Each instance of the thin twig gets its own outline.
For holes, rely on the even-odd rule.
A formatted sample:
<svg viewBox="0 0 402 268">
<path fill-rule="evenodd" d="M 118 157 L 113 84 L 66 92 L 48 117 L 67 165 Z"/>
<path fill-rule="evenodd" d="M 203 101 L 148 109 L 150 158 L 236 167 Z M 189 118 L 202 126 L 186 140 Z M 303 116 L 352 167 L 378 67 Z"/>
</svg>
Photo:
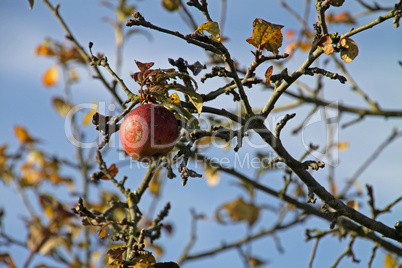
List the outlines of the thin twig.
<svg viewBox="0 0 402 268">
<path fill-rule="evenodd" d="M 350 189 L 355 183 L 359 177 L 371 164 L 381 153 L 391 142 L 402 135 L 402 132 L 398 132 L 395 128 L 391 134 L 384 142 L 380 144 L 377 148 L 362 164 L 347 182 L 345 186 L 339 195 L 339 198 L 344 198 L 347 193 Z"/>
<path fill-rule="evenodd" d="M 202 216 L 203 215 L 198 215 L 192 208 L 191 213 L 192 217 L 191 221 L 190 238 L 188 242 L 182 252 L 177 262 L 177 264 L 181 265 L 185 260 L 187 260 L 190 251 L 193 247 L 196 241 L 197 237 L 197 222 Z"/>
<path fill-rule="evenodd" d="M 371 28 L 389 19 L 393 18 L 399 14 L 400 14 L 401 11 L 395 8 L 394 9 L 385 15 L 384 16 L 380 16 L 375 20 L 367 24 L 362 26 L 355 29 L 353 29 L 343 35 L 345 37 L 350 37 L 356 34 Z"/>
<path fill-rule="evenodd" d="M 380 110 L 379 104 L 370 100 L 369 96 L 362 91 L 354 80 L 352 76 L 350 75 L 346 69 L 345 65 L 339 60 L 335 57 L 332 57 L 332 58 L 335 62 L 337 65 L 337 66 L 345 76 L 348 82 L 351 86 L 351 89 L 357 94 L 364 99 L 367 103 L 372 109 L 372 110 L 376 111 Z"/>
<path fill-rule="evenodd" d="M 68 39 L 73 42 L 73 43 L 84 60 L 89 63 L 90 61 L 90 57 L 85 51 L 74 36 L 73 35 L 66 23 L 59 13 L 59 6 L 58 4 L 55 8 L 48 0 L 42 0 L 45 4 L 51 11 L 59 22 L 66 34 L 67 39 Z M 123 102 L 115 90 L 105 79 L 97 66 L 93 66 L 96 73 L 96 77 L 100 79 L 103 84 L 112 95 L 119 104 L 123 107 Z"/>
<path fill-rule="evenodd" d="M 309 268 L 312 268 L 313 267 L 313 263 L 317 252 L 318 246 L 320 239 L 318 238 L 316 238 L 315 241 L 312 251 L 311 256 L 309 262 Z"/>
<path fill-rule="evenodd" d="M 262 230 L 257 233 L 248 236 L 244 238 L 234 242 L 226 244 L 226 243 L 219 247 L 213 248 L 209 250 L 196 254 L 191 255 L 187 255 L 186 258 L 181 263 L 185 261 L 191 260 L 198 259 L 211 256 L 224 251 L 231 249 L 236 248 L 242 245 L 263 237 L 274 234 L 281 230 L 285 230 L 294 225 L 303 222 L 305 218 L 300 219 L 296 218 L 296 219 L 288 223 L 280 225 L 276 225 L 273 227 L 263 230 Z"/>
<path fill-rule="evenodd" d="M 280 140 L 273 135 L 263 124 L 253 129 L 260 135 L 260 137 L 272 147 L 277 154 L 283 158 L 286 164 L 303 182 L 309 189 L 313 190 L 316 195 L 326 204 L 335 209 L 339 216 L 340 215 L 348 217 L 352 220 L 372 230 L 380 233 L 385 236 L 398 241 L 402 241 L 402 235 L 392 228 L 378 221 L 372 219 L 357 211 L 343 203 L 341 200 L 337 199 L 320 184 L 319 184 L 309 172 L 304 169 L 302 165 L 289 154 L 283 146 Z"/>
<path fill-rule="evenodd" d="M 372 250 L 372 251 L 369 262 L 368 263 L 367 267 L 370 268 L 371 268 L 376 254 L 376 252 L 380 246 L 379 244 L 375 244 Z"/>
</svg>

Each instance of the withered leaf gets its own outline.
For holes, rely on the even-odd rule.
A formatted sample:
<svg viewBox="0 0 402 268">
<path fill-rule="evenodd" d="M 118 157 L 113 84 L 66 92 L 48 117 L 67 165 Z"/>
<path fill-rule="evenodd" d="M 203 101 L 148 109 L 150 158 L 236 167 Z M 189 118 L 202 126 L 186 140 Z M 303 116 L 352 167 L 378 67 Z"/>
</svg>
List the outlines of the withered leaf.
<svg viewBox="0 0 402 268">
<path fill-rule="evenodd" d="M 356 22 L 354 18 L 349 12 L 345 11 L 344 11 L 337 14 L 333 14 L 331 13 L 326 16 L 326 19 L 328 23 L 337 23 L 352 24 L 356 24 Z"/>
<path fill-rule="evenodd" d="M 226 203 L 219 207 L 216 213 L 216 219 L 221 223 L 225 223 L 222 219 L 221 212 L 226 210 L 228 218 L 233 222 L 239 222 L 246 221 L 250 226 L 254 224 L 259 217 L 259 208 L 255 205 L 251 203 L 247 203 L 241 198 L 236 199 L 236 200 Z"/>
<path fill-rule="evenodd" d="M 136 263 L 132 266 L 129 267 L 136 268 L 154 268 L 154 266 L 156 263 L 156 261 L 154 257 L 150 251 L 148 254 L 143 254 L 136 257 L 131 262 Z"/>
<path fill-rule="evenodd" d="M 334 51 L 332 36 L 332 34 L 324 34 L 317 43 L 317 46 L 321 47 L 326 55 L 329 55 L 333 53 Z"/>
<path fill-rule="evenodd" d="M 135 61 L 135 62 L 137 66 L 140 70 L 140 71 L 144 71 L 150 69 L 154 64 L 154 62 L 144 63 L 140 62 L 136 60 Z"/>
<path fill-rule="evenodd" d="M 207 185 L 210 187 L 214 187 L 218 185 L 220 181 L 220 174 L 218 170 L 210 165 L 206 164 L 204 164 L 204 173 L 206 180 Z"/>
<path fill-rule="evenodd" d="M 122 257 L 123 253 L 127 251 L 127 247 L 117 247 L 119 248 L 114 248 L 110 249 L 107 251 L 107 255 L 109 259 L 108 258 L 108 263 L 110 264 L 114 262 L 116 260 L 120 262 L 123 260 Z"/>
<path fill-rule="evenodd" d="M 52 101 L 53 107 L 60 116 L 65 117 L 70 110 L 71 110 L 71 106 L 67 103 L 61 98 L 57 97 L 54 97 Z"/>
<path fill-rule="evenodd" d="M 16 267 L 10 254 L 8 253 L 0 253 L 0 263 L 4 263 L 8 264 L 8 267 L 11 268 L 16 268 Z"/>
<path fill-rule="evenodd" d="M 330 5 L 335 6 L 337 7 L 342 6 L 345 1 L 346 0 L 332 0 L 331 2 L 330 0 Z"/>
<path fill-rule="evenodd" d="M 281 30 L 284 26 L 270 23 L 262 19 L 258 18 L 253 21 L 253 32 L 252 37 L 245 40 L 257 48 L 264 49 L 273 52 L 276 56 L 279 52 L 278 49 L 282 46 L 283 36 Z"/>
<path fill-rule="evenodd" d="M 195 76 L 199 74 L 200 73 L 202 69 L 206 69 L 206 65 L 201 64 L 199 61 L 196 61 L 196 62 L 190 65 L 187 65 L 188 69 L 190 69 Z"/>
<path fill-rule="evenodd" d="M 29 1 L 30 9 L 31 11 L 33 8 L 34 4 L 34 0 L 27 0 Z"/>
<path fill-rule="evenodd" d="M 339 43 L 341 48 L 341 56 L 342 60 L 346 63 L 349 63 L 354 60 L 357 56 L 359 51 L 358 52 L 358 47 L 356 43 L 351 39 L 350 38 L 341 36 Z"/>
<path fill-rule="evenodd" d="M 358 202 L 355 200 L 349 200 L 346 205 L 354 209 L 354 210 L 358 210 L 359 206 Z"/>
<path fill-rule="evenodd" d="M 268 88 L 269 87 L 271 82 L 270 79 L 271 76 L 273 71 L 273 66 L 271 65 L 272 66 L 268 67 L 265 73 L 265 80 L 266 78 L 265 83 Z"/>
<path fill-rule="evenodd" d="M 33 143 L 38 141 L 30 136 L 30 135 L 24 127 L 20 126 L 16 126 L 15 128 L 14 126 L 14 133 L 18 140 L 22 143 Z"/>
<path fill-rule="evenodd" d="M 119 170 L 116 165 L 115 163 L 114 163 L 110 165 L 108 169 L 109 172 L 112 177 L 115 177 L 117 174 Z M 100 178 L 103 180 L 109 180 L 109 178 L 105 175 L 104 175 Z"/>
<path fill-rule="evenodd" d="M 180 1 L 178 0 L 162 0 L 162 5 L 167 11 L 172 12 L 173 12 L 179 9 L 180 7 Z"/>
</svg>

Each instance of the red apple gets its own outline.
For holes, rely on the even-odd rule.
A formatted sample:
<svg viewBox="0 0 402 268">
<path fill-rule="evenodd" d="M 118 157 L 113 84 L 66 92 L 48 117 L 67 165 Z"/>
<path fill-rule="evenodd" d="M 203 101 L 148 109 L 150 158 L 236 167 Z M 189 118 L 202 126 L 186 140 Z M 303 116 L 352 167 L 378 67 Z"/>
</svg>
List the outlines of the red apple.
<svg viewBox="0 0 402 268">
<path fill-rule="evenodd" d="M 137 107 L 127 114 L 120 127 L 120 137 L 122 145 L 125 151 L 135 160 L 143 162 L 149 162 L 157 159 L 162 156 L 164 156 L 175 146 L 179 133 L 178 123 L 173 113 L 161 105 L 153 104 L 144 104 Z"/>
</svg>

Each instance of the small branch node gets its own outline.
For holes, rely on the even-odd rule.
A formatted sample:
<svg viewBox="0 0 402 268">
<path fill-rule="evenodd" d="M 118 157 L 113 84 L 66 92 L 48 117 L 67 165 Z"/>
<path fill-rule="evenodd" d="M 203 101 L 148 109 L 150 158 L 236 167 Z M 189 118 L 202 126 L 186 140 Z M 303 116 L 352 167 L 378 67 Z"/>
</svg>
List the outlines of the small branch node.
<svg viewBox="0 0 402 268">
<path fill-rule="evenodd" d="M 284 118 L 278 123 L 277 124 L 274 133 L 274 134 L 278 139 L 280 136 L 280 134 L 282 130 L 288 121 L 296 116 L 296 114 L 294 113 L 292 114 L 286 114 Z"/>
</svg>

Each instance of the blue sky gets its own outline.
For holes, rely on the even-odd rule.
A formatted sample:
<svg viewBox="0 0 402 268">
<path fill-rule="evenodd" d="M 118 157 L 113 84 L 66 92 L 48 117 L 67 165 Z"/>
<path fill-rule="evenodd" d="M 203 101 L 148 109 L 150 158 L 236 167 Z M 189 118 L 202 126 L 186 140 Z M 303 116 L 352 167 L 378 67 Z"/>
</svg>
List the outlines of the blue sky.
<svg viewBox="0 0 402 268">
<path fill-rule="evenodd" d="M 28 10 L 28 1 L 2 0 L 0 4 L 0 60 L 0 113 L 2 125 L 0 135 L 0 145 L 7 142 L 11 151 L 18 146 L 12 130 L 16 124 L 25 126 L 32 135 L 41 139 L 40 147 L 49 152 L 69 158 L 74 158 L 74 150 L 65 135 L 64 120 L 54 112 L 50 102 L 53 97 L 63 95 L 62 83 L 51 89 L 44 88 L 41 82 L 42 73 L 55 61 L 34 56 L 35 47 L 48 37 L 64 42 L 64 33 L 54 17 L 41 1 L 36 1 L 33 11 Z M 157 206 L 161 209 L 166 201 L 171 201 L 173 207 L 168 220 L 175 223 L 176 233 L 171 237 L 163 237 L 160 242 L 166 248 L 165 261 L 177 259 L 188 238 L 190 222 L 190 208 L 195 207 L 197 211 L 207 214 L 208 220 L 199 223 L 198 240 L 193 252 L 217 246 L 223 241 L 232 241 L 245 236 L 246 226 L 241 224 L 229 227 L 219 225 L 213 220 L 215 207 L 245 193 L 234 187 L 236 179 L 222 175 L 222 182 L 216 187 L 210 189 L 202 179 L 191 180 L 185 188 L 181 187 L 179 179 L 165 182 L 166 188 Z M 359 56 L 351 63 L 346 66 L 356 78 L 358 84 L 372 99 L 377 100 L 384 109 L 402 109 L 402 69 L 398 62 L 402 57 L 402 38 L 401 29 L 395 29 L 390 20 L 371 30 L 353 37 L 359 47 Z M 285 29 L 298 29 L 297 21 L 288 15 L 276 1 L 260 1 L 254 0 L 245 5 L 243 1 L 230 1 L 223 35 L 229 37 L 227 46 L 238 62 L 245 68 L 253 61 L 250 51 L 254 48 L 244 40 L 252 34 L 252 21 L 258 17 L 273 23 L 285 25 Z M 182 57 L 190 62 L 206 60 L 206 55 L 198 48 L 187 45 L 184 41 L 151 31 L 152 42 L 142 35 L 136 35 L 130 39 L 124 48 L 124 61 L 121 77 L 134 92 L 139 89 L 128 76 L 137 70 L 133 59 L 144 62 L 154 61 L 159 69 L 169 67 L 168 59 Z M 101 18 L 113 15 L 96 1 L 71 1 L 61 1 L 60 12 L 83 47 L 91 40 L 94 44 L 93 50 L 104 52 L 113 64 L 114 46 L 113 29 Z M 357 125 L 339 131 L 339 140 L 347 140 L 351 147 L 343 153 L 336 175 L 340 183 L 344 182 L 390 133 L 393 128 L 402 126 L 401 121 L 396 119 L 368 118 Z M 402 141 L 398 140 L 388 147 L 362 176 L 360 184 L 374 184 L 377 204 L 381 207 L 400 196 L 401 155 Z M 319 220 L 312 220 L 308 225 L 279 234 L 286 254 L 278 254 L 272 238 L 263 238 L 253 246 L 256 256 L 266 259 L 275 267 L 306 266 L 313 243 L 304 243 L 304 228 L 325 227 L 325 223 Z M 179 16 L 164 11 L 158 1 L 133 1 L 145 18 L 155 24 L 184 33 L 191 33 L 190 29 L 182 23 Z M 81 67 L 79 71 L 80 83 L 72 88 L 74 103 L 111 102 L 111 98 L 99 82 L 93 79 L 85 68 Z M 24 239 L 23 224 L 20 218 L 25 212 L 16 192 L 0 184 L 0 206 L 8 208 L 10 203 L 16 204 L 13 210 L 7 210 L 6 226 L 11 234 L 20 233 L 19 239 Z M 366 107 L 364 102 L 351 92 L 349 84 L 342 85 L 336 81 L 326 81 L 325 99 L 355 106 Z M 289 122 L 283 133 L 284 146 L 297 158 L 304 150 L 300 136 L 290 136 L 291 129 L 296 128 L 310 110 L 309 105 L 296 109 L 297 117 Z M 236 251 L 231 251 L 197 263 L 189 262 L 183 267 L 220 267 L 224 266 L 243 267 Z M 331 264 L 347 245 L 330 239 L 323 242 L 318 253 L 325 257 L 318 259 L 315 267 L 328 266 L 328 258 Z M 269 96 L 269 91 L 254 88 L 249 90 L 250 100 L 255 107 L 262 107 Z M 324 131 L 323 124 L 318 123 L 305 129 L 304 142 L 320 140 Z M 127 183 L 133 189 L 137 186 L 144 169 L 131 169 L 125 166 L 120 172 L 134 178 Z M 279 188 L 282 183 L 280 172 L 263 177 L 264 183 Z M 352 267 L 365 267 L 368 260 L 367 251 L 371 249 L 365 243 L 357 252 L 357 257 L 362 259 L 362 263 Z M 400 206 L 383 218 L 386 224 L 393 225 L 402 211 Z M 22 264 L 28 253 L 18 248 L 13 248 L 13 256 L 18 265 Z M 200 83 L 201 94 L 222 85 L 221 81 Z M 307 54 L 300 54 L 286 67 L 293 72 L 302 62 Z M 231 96 L 210 103 L 219 107 L 237 107 L 231 103 Z M 209 149 L 205 153 L 216 157 L 234 156 L 232 152 Z M 259 222 L 259 227 L 270 225 L 275 215 L 266 214 Z M 211 16 L 216 19 L 219 15 L 219 5 L 210 1 Z M 346 1 L 345 6 L 337 10 L 356 10 L 358 6 L 355 1 Z M 64 189 L 49 188 L 42 191 L 55 191 L 65 198 L 71 200 Z M 326 169 L 315 173 L 317 179 L 327 186 L 325 181 Z M 377 15 L 371 15 L 358 20 L 358 25 L 372 21 Z M 346 32 L 350 27 L 331 26 L 330 31 Z M 239 151 L 240 157 L 252 152 L 252 148 L 246 146 Z M 118 158 L 118 153 L 112 152 L 106 158 L 111 163 Z M 87 131 L 89 137 L 96 138 L 97 132 L 90 126 Z M 275 201 L 271 198 L 258 194 L 259 202 Z M 295 10 L 301 10 L 304 0 L 292 4 Z M 273 122 L 283 116 L 285 112 L 271 115 Z M 385 6 L 391 6 L 395 1 L 380 1 Z M 335 247 L 336 253 L 326 251 L 326 247 Z M 253 170 L 243 169 L 244 173 L 253 176 Z M 307 83 L 315 83 L 313 78 L 302 79 Z M 353 118 L 349 115 L 344 115 L 344 123 Z M 196 15 L 197 22 L 202 23 L 202 16 Z M 92 190 L 92 197 L 96 199 L 96 190 Z M 376 261 L 378 265 L 383 261 L 380 256 Z M 368 207 L 363 206 L 362 210 L 367 213 Z M 106 181 L 102 187 L 110 188 Z M 311 16 L 310 25 L 314 22 Z M 144 201 L 146 206 L 149 198 Z M 283 49 L 287 44 L 285 39 Z M 292 89 L 296 93 L 295 85 Z"/>
</svg>

